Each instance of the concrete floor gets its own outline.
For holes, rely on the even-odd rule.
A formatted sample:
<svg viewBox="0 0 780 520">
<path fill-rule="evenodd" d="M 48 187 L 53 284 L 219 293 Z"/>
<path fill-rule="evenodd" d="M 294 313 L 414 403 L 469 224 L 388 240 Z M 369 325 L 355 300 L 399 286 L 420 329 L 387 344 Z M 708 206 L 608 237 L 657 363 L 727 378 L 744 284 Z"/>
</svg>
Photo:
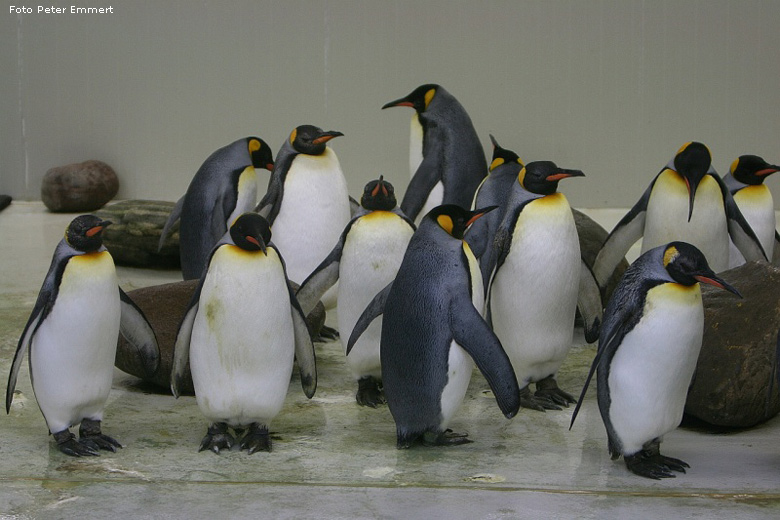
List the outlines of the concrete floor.
<svg viewBox="0 0 780 520">
<path fill-rule="evenodd" d="M 451 427 L 456 431 L 467 431 L 474 443 L 460 447 L 396 450 L 394 424 L 386 407 L 375 410 L 359 407 L 354 401 L 355 386 L 349 379 L 339 342 L 317 345 L 319 385 L 315 398 L 307 401 L 295 375 L 284 408 L 273 424 L 274 452 L 249 455 L 244 452 L 198 453 L 197 448 L 207 426 L 192 397 L 173 398 L 155 393 L 134 378 L 117 370 L 104 421 L 104 431 L 124 444 L 124 449 L 93 458 L 73 459 L 56 450 L 32 395 L 28 370 L 23 366 L 10 415 L 0 419 L 0 519 L 99 518 L 358 518 L 635 518 L 780 518 L 780 418 L 748 431 L 719 434 L 681 428 L 666 436 L 662 448 L 665 454 L 686 460 L 692 469 L 674 479 L 652 481 L 629 474 L 622 461 L 610 461 L 593 388 L 572 431 L 568 430 L 572 409 L 545 413 L 523 410 L 511 421 L 502 417 L 481 375 L 476 370 L 465 400 Z M 0 214 L 0 295 L 0 374 L 7 375 L 15 347 L 49 265 L 53 249 L 73 215 L 49 214 L 40 203 L 14 203 Z M 576 334 L 575 347 L 558 375 L 562 389 L 578 394 L 595 351 Z M 178 280 L 179 273 L 118 268 L 120 283 L 125 290 Z M 609 229 L 621 211 L 587 212 Z"/>
</svg>

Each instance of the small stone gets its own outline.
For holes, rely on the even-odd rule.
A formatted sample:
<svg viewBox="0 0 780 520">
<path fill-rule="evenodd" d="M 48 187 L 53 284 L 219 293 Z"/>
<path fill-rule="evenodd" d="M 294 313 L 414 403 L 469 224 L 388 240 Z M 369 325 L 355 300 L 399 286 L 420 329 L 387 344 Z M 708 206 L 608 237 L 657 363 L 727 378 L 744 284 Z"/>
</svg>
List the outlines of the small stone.
<svg viewBox="0 0 780 520">
<path fill-rule="evenodd" d="M 117 265 L 146 268 L 167 269 L 175 269 L 180 267 L 179 248 L 179 234 L 177 230 L 169 236 L 158 252 L 158 244 L 162 230 L 175 204 L 167 201 L 135 200 L 128 200 L 109 205 L 93 214 L 99 217 L 113 222 L 103 233 L 103 241 Z"/>
<path fill-rule="evenodd" d="M 43 179 L 41 189 L 41 199 L 48 209 L 53 212 L 89 212 L 99 209 L 112 199 L 117 194 L 119 187 L 119 182 L 116 174 L 110 166 L 100 161 L 94 160 L 90 160 L 80 163 L 76 163 L 49 169 Z"/>
<path fill-rule="evenodd" d="M 751 262 L 719 274 L 744 295 L 742 300 L 726 291 L 707 285 L 702 286 L 705 319 L 703 343 L 693 381 L 688 394 L 684 413 L 712 425 L 736 428 L 749 428 L 765 421 L 780 413 L 780 391 L 777 379 L 777 351 L 780 326 L 780 269 L 767 263 Z"/>
</svg>

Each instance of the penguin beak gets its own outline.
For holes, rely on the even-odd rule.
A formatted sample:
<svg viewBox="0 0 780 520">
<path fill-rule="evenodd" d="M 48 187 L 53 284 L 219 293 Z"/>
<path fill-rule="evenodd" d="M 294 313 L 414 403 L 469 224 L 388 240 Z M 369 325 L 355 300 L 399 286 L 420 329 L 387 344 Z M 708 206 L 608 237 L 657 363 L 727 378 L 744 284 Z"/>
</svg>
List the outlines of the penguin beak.
<svg viewBox="0 0 780 520">
<path fill-rule="evenodd" d="M 690 179 L 684 176 L 689 195 L 689 207 L 688 222 L 690 222 L 692 215 L 694 205 L 695 195 L 698 183 L 692 185 Z"/>
<path fill-rule="evenodd" d="M 274 163 L 270 162 L 269 163 L 265 165 L 265 167 L 267 170 L 272 172 L 274 168 Z"/>
<path fill-rule="evenodd" d="M 726 282 L 721 278 L 713 274 L 707 275 L 695 275 L 692 277 L 698 281 L 698 282 L 714 286 L 718 288 L 726 290 L 742 298 L 741 293 L 735 288 Z"/>
<path fill-rule="evenodd" d="M 489 206 L 472 212 L 472 216 L 467 222 L 465 227 L 467 228 L 477 220 L 486 214 L 498 208 L 498 206 Z"/>
<path fill-rule="evenodd" d="M 343 133 L 336 131 L 327 131 L 322 134 L 311 142 L 314 144 L 320 144 L 325 143 L 336 137 L 345 135 Z"/>
<path fill-rule="evenodd" d="M 380 108 L 384 109 L 392 107 L 410 107 L 414 108 L 414 104 L 405 97 L 390 102 L 385 104 Z"/>
<path fill-rule="evenodd" d="M 251 235 L 244 236 L 248 242 L 253 244 L 257 246 L 265 255 L 266 252 L 266 246 L 264 242 Z"/>
<path fill-rule="evenodd" d="M 770 166 L 770 167 L 760 170 L 755 173 L 756 176 L 760 177 L 767 176 L 776 172 L 780 171 L 780 167 L 776 166 Z"/>
<path fill-rule="evenodd" d="M 92 237 L 100 233 L 107 227 L 113 223 L 107 220 L 103 220 L 100 224 L 89 229 L 85 233 L 87 237 Z"/>
<path fill-rule="evenodd" d="M 561 169 L 558 173 L 552 174 L 548 176 L 545 180 L 551 182 L 558 181 L 565 178 L 574 177 L 584 177 L 585 175 L 582 171 L 578 170 L 569 170 Z"/>
<path fill-rule="evenodd" d="M 376 186 L 372 191 L 371 195 L 373 196 L 371 197 L 376 197 L 381 189 L 382 192 L 384 196 L 388 196 L 388 191 L 383 181 L 383 176 L 380 176 L 379 180 Z"/>
</svg>

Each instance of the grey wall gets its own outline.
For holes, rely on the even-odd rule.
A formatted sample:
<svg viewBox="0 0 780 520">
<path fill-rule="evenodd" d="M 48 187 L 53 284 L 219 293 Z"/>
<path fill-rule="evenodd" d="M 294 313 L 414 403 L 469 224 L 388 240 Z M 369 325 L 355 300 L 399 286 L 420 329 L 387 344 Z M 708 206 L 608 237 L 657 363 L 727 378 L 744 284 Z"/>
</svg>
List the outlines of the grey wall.
<svg viewBox="0 0 780 520">
<path fill-rule="evenodd" d="M 21 199 L 38 199 L 42 175 L 52 166 L 96 158 L 112 164 L 121 178 L 120 198 L 178 199 L 201 162 L 215 149 L 244 135 L 257 134 L 277 149 L 295 125 L 310 123 L 346 134 L 332 142 L 355 196 L 366 181 L 383 174 L 403 193 L 408 177 L 408 127 L 412 109 L 379 110 L 382 105 L 427 82 L 440 83 L 461 100 L 471 115 L 489 155 L 489 132 L 527 161 L 545 159 L 585 171 L 588 177 L 561 184 L 574 206 L 632 206 L 652 177 L 685 141 L 700 140 L 708 144 L 721 174 L 738 154 L 755 153 L 780 163 L 780 47 L 774 34 L 780 23 L 780 1 L 607 1 L 426 1 L 265 1 L 108 0 L 78 2 L 79 7 L 114 7 L 113 15 L 0 14 L 0 95 L 2 110 L 0 142 L 0 191 Z M 780 200 L 780 178 L 770 178 L 776 200 Z"/>
</svg>

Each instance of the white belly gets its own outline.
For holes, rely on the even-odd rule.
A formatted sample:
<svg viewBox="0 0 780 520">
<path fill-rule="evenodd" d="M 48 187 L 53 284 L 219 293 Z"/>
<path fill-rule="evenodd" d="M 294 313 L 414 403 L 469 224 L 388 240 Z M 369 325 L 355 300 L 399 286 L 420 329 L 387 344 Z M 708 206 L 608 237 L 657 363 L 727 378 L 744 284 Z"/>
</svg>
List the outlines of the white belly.
<svg viewBox="0 0 780 520">
<path fill-rule="evenodd" d="M 266 425 L 281 410 L 289 383 L 294 359 L 294 338 L 288 292 L 278 257 L 273 249 L 268 249 L 268 258 L 259 252 L 246 253 L 233 246 L 223 246 L 214 255 L 201 293 L 199 309 L 193 327 L 190 350 L 190 363 L 197 402 L 203 414 L 210 420 L 224 422 L 236 426 L 258 422 Z"/>
<path fill-rule="evenodd" d="M 343 249 L 340 266 L 338 297 L 338 324 L 344 346 L 360 315 L 376 294 L 395 278 L 413 231 L 409 224 L 391 212 L 377 211 L 362 217 L 352 225 Z M 381 377 L 380 362 L 380 344 L 382 317 L 372 323 L 355 344 L 347 357 L 347 363 L 355 379 L 367 376 Z"/>
<path fill-rule="evenodd" d="M 272 227 L 272 240 L 279 249 L 286 263 L 289 279 L 300 284 L 316 268 L 338 242 L 340 235 L 350 218 L 349 196 L 346 183 L 335 153 L 328 147 L 322 156 L 299 155 L 295 158 L 285 180 L 283 199 L 279 213 Z"/>
<path fill-rule="evenodd" d="M 683 241 L 691 243 L 701 250 L 714 272 L 724 271 L 728 265 L 728 232 L 721 190 L 716 182 L 711 176 L 705 176 L 698 187 L 694 203 L 694 211 L 688 222 L 689 205 L 687 188 L 681 176 L 667 169 L 658 179 L 649 200 L 642 246 L 642 252 L 672 241 Z M 664 192 L 664 197 L 656 196 L 659 191 Z"/>
<path fill-rule="evenodd" d="M 85 419 L 102 420 L 103 408 L 108 397 L 111 386 L 121 312 L 117 280 L 113 261 L 107 252 L 78 256 L 71 259 L 61 282 L 58 296 L 52 311 L 40 326 L 33 340 L 30 353 L 33 387 L 37 401 L 52 433 L 59 432 Z"/>
<path fill-rule="evenodd" d="M 410 166 L 410 178 L 413 177 L 417 170 L 423 159 L 423 129 L 416 112 L 415 112 L 411 119 L 410 130 L 409 164 Z"/>
<path fill-rule="evenodd" d="M 578 238 L 570 207 L 561 193 L 547 202 L 548 197 L 531 203 L 521 212 L 514 233 L 510 251 L 503 265 L 495 275 L 491 289 L 491 310 L 494 331 L 501 341 L 511 361 L 521 387 L 556 373 L 571 347 L 581 262 Z"/>
<path fill-rule="evenodd" d="M 442 204 L 444 192 L 444 187 L 442 181 L 438 181 L 434 186 L 429 194 L 423 207 L 415 220 L 418 224 L 425 215 L 432 209 Z"/>
<path fill-rule="evenodd" d="M 743 215 L 757 236 L 771 262 L 773 256 L 776 224 L 773 199 L 771 193 L 765 185 L 745 187 L 733 196 Z M 730 241 L 729 267 L 735 267 L 744 263 L 744 258 L 734 244 Z"/>
<path fill-rule="evenodd" d="M 662 305 L 645 304 L 643 319 L 623 340 L 612 361 L 608 380 L 611 403 L 609 416 L 615 431 L 623 445 L 624 453 L 630 455 L 640 450 L 643 444 L 675 429 L 681 421 L 688 388 L 695 368 L 701 345 L 703 332 L 703 313 L 699 285 L 684 289 L 676 284 L 665 284 L 652 289 L 648 295 L 648 303 L 652 296 L 661 296 L 666 303 Z"/>
<path fill-rule="evenodd" d="M 229 229 L 234 221 L 243 213 L 253 210 L 257 202 L 257 178 L 256 171 L 252 166 L 248 166 L 239 177 L 237 197 L 236 205 L 233 211 L 227 220 L 225 230 Z"/>
</svg>

